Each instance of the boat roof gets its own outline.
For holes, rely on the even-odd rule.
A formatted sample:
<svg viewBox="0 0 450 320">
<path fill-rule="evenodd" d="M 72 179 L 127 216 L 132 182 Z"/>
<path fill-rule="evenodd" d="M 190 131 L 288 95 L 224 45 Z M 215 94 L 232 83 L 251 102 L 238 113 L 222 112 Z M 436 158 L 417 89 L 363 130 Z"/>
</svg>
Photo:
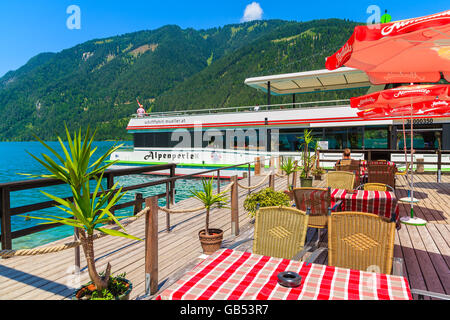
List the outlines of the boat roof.
<svg viewBox="0 0 450 320">
<path fill-rule="evenodd" d="M 267 93 L 268 91 L 268 82 L 270 82 L 270 90 L 272 95 L 283 95 L 301 93 L 308 93 L 322 91 L 340 90 L 354 88 L 369 87 L 372 85 L 367 74 L 363 71 L 358 69 L 346 67 L 342 67 L 335 70 L 329 70 L 325 69 L 303 72 L 292 73 L 257 77 L 247 78 L 244 83 L 252 87 Z"/>
</svg>

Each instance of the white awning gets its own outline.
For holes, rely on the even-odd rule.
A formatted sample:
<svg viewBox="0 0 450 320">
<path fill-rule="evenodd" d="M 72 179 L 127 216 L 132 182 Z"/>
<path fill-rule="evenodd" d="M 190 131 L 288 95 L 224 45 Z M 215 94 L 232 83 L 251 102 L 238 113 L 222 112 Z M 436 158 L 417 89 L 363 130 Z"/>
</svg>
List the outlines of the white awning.
<svg viewBox="0 0 450 320">
<path fill-rule="evenodd" d="M 270 88 L 271 94 L 277 95 L 281 95 L 336 90 L 365 87 L 372 86 L 366 73 L 358 69 L 343 67 L 332 71 L 326 69 L 304 72 L 256 77 L 246 79 L 244 83 L 259 90 L 266 92 L 268 91 L 268 82 L 270 82 Z"/>
</svg>

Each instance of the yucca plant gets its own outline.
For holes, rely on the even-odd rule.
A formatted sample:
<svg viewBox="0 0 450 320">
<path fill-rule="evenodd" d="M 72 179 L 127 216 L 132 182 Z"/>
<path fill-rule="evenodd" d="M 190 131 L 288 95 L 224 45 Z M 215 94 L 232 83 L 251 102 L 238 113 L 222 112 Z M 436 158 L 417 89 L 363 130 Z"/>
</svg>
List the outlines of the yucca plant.
<svg viewBox="0 0 450 320">
<path fill-rule="evenodd" d="M 290 192 L 292 188 L 292 187 L 289 181 L 290 175 L 295 172 L 299 170 L 299 168 L 296 164 L 294 160 L 291 158 L 287 158 L 287 160 L 283 161 L 282 166 L 281 164 L 281 169 L 287 176 L 287 187 Z"/>
<path fill-rule="evenodd" d="M 87 263 L 89 275 L 99 293 L 107 289 L 112 267 L 108 262 L 105 272 L 100 275 L 95 266 L 94 241 L 94 231 L 114 236 L 118 236 L 136 240 L 141 240 L 128 234 L 120 223 L 118 219 L 123 217 L 115 217 L 110 210 L 126 194 L 121 192 L 122 188 L 117 189 L 118 183 L 106 192 L 101 185 L 103 176 L 106 169 L 116 162 L 104 164 L 104 160 L 108 158 L 111 154 L 121 146 L 113 146 L 96 160 L 91 160 L 98 147 L 92 148 L 95 135 L 95 131 L 91 137 L 89 127 L 83 139 L 81 129 L 73 134 L 73 139 L 66 126 L 66 132 L 68 148 L 63 144 L 62 138 L 57 137 L 64 155 L 60 155 L 36 135 L 35 138 L 56 157 L 56 161 L 46 154 L 41 154 L 43 160 L 29 153 L 38 162 L 50 173 L 37 175 L 22 174 L 33 177 L 58 179 L 69 185 L 73 198 L 73 202 L 41 191 L 42 193 L 59 204 L 55 206 L 72 217 L 65 217 L 46 215 L 39 217 L 29 217 L 34 219 L 47 220 L 43 224 L 59 223 L 77 228 Z M 108 229 L 101 226 L 111 222 L 117 224 L 123 231 Z M 90 179 L 97 180 L 91 196 Z"/>
<path fill-rule="evenodd" d="M 314 153 L 313 155 L 310 154 L 309 147 L 313 142 L 314 144 L 314 138 L 312 135 L 312 130 L 309 130 L 305 129 L 304 131 L 304 135 L 303 137 L 304 143 L 301 144 L 302 156 L 302 166 L 303 164 L 301 175 L 302 178 L 309 178 L 311 174 L 311 170 L 313 169 L 316 159 L 316 153 L 318 145 L 316 144 L 315 148 Z"/>
<path fill-rule="evenodd" d="M 209 236 L 209 226 L 210 210 L 215 206 L 220 206 L 224 204 L 224 203 L 228 201 L 228 197 L 226 194 L 227 191 L 222 192 L 217 194 L 213 194 L 213 177 L 210 179 L 203 178 L 202 181 L 203 191 L 192 190 L 190 191 L 192 195 L 200 201 L 201 201 L 204 206 L 206 210 L 205 233 Z"/>
</svg>

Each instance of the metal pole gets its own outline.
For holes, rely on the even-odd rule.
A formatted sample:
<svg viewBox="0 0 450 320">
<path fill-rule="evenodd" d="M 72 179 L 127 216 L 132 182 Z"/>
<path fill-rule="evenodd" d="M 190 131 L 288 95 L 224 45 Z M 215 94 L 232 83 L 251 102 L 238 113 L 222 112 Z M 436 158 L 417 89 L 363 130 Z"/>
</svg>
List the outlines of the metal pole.
<svg viewBox="0 0 450 320">
<path fill-rule="evenodd" d="M 437 177 L 437 182 L 440 183 L 441 181 L 441 170 L 442 154 L 441 149 L 438 149 L 438 160 Z"/>
<path fill-rule="evenodd" d="M 250 187 L 251 183 L 251 166 L 249 162 L 248 164 L 248 187 Z M 248 189 L 248 194 L 250 194 L 250 189 Z"/>
<path fill-rule="evenodd" d="M 217 173 L 217 193 L 220 193 L 220 170 L 218 170 Z"/>
</svg>

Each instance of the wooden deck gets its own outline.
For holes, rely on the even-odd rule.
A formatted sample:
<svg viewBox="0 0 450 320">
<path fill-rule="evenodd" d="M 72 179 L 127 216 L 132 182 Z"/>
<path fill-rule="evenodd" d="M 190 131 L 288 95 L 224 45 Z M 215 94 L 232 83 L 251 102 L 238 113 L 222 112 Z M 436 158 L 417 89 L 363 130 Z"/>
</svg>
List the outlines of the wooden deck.
<svg viewBox="0 0 450 320">
<path fill-rule="evenodd" d="M 416 193 L 413 195 L 421 200 L 414 211 L 416 215 L 428 221 L 426 227 L 402 226 L 395 238 L 395 256 L 404 258 L 404 270 L 412 288 L 450 294 L 450 176 L 446 175 L 442 176 L 442 182 L 437 184 L 435 175 L 420 175 L 415 178 Z M 74 291 L 67 286 L 77 279 L 81 285 L 89 280 L 84 257 L 81 262 L 81 276 L 79 280 L 71 274 L 74 262 L 74 249 L 45 255 L 0 259 L 0 300 L 18 299 L 68 299 Z M 159 285 L 161 289 L 166 288 L 185 272 L 194 266 L 202 253 L 197 233 L 204 226 L 204 212 L 177 214 L 171 214 L 171 233 L 165 231 L 165 213 L 160 212 L 159 221 Z M 144 243 L 120 238 L 113 238 L 108 236 L 96 241 L 95 246 L 98 269 L 103 270 L 109 261 L 112 265 L 113 272 L 117 274 L 125 272 L 133 284 L 132 299 L 150 299 L 154 297 L 145 296 L 144 253 Z M 215 209 L 211 215 L 210 227 L 219 227 L 225 231 L 224 247 L 236 241 L 252 235 L 253 226 L 242 206 L 248 191 L 239 187 L 239 210 L 241 234 L 236 238 L 231 236 L 230 209 Z M 128 226 L 127 231 L 136 236 L 144 238 L 144 219 L 142 218 Z M 192 208 L 200 206 L 197 200 L 191 198 L 177 203 L 172 209 Z M 398 198 L 406 196 L 406 179 L 401 177 L 397 186 L 397 194 Z M 277 190 L 285 190 L 286 182 L 285 178 L 276 178 L 275 185 Z M 400 215 L 408 215 L 409 205 L 400 204 Z M 313 228 L 308 233 L 308 241 L 314 241 L 318 235 Z M 327 255 L 325 251 L 319 258 L 319 263 L 327 264 Z M 243 250 L 251 250 L 251 242 L 239 248 Z M 70 237 L 45 246 L 57 243 L 71 242 Z M 253 186 L 263 177 L 252 177 Z M 320 243 L 326 246 L 326 231 Z M 314 185 L 324 185 L 323 180 Z M 256 190 L 268 186 L 265 184 Z M 240 182 L 246 185 L 245 179 Z"/>
</svg>

